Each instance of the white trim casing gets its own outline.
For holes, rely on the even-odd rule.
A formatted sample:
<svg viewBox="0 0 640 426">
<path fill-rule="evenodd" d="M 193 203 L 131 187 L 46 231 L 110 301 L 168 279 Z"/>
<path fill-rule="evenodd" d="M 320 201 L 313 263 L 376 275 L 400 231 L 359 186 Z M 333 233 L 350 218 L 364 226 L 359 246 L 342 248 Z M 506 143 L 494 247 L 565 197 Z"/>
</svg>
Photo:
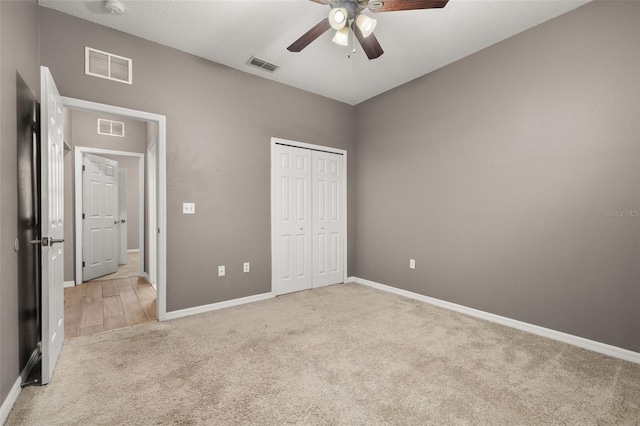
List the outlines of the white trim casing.
<svg viewBox="0 0 640 426">
<path fill-rule="evenodd" d="M 64 288 L 68 288 L 73 287 L 76 285 L 76 282 L 72 280 L 70 281 L 65 281 L 64 284 Z"/>
<path fill-rule="evenodd" d="M 18 377 L 16 381 L 12 387 L 9 393 L 0 407 L 0 425 L 3 425 L 6 421 L 11 411 L 21 392 L 21 384 L 22 382 L 21 377 Z"/>
<path fill-rule="evenodd" d="M 130 253 L 137 253 L 141 251 L 141 249 L 127 249 L 127 252 Z M 143 248 L 142 250 L 144 250 Z"/>
<path fill-rule="evenodd" d="M 153 212 L 148 212 L 146 226 L 146 234 L 147 254 L 148 262 L 146 266 L 147 270 L 147 281 L 151 283 L 154 288 L 156 288 L 157 264 L 157 217 Z M 157 172 L 157 138 L 155 135 L 146 151 L 147 171 L 147 205 L 157 205 L 157 184 L 156 180 Z"/>
<path fill-rule="evenodd" d="M 352 282 L 416 300 L 474 317 L 496 323 L 575 346 L 634 363 L 640 364 L 640 353 L 615 346 L 554 330 L 494 314 L 427 296 L 368 280 L 356 277 L 349 277 L 349 282 Z"/>
<path fill-rule="evenodd" d="M 175 311 L 167 312 L 165 319 L 170 320 L 194 315 L 226 308 L 270 299 L 275 297 L 274 292 L 269 292 L 230 300 L 184 309 Z"/>
<path fill-rule="evenodd" d="M 273 167 L 273 160 L 276 145 L 279 144 L 308 149 L 333 153 L 344 155 L 345 179 L 344 190 L 342 194 L 341 201 L 344 208 L 345 219 L 343 222 L 344 243 L 343 264 L 343 282 L 347 282 L 348 264 L 348 197 L 347 193 L 349 184 L 348 171 L 348 159 L 346 150 L 325 146 L 312 144 L 272 137 L 270 144 L 270 206 L 271 218 L 270 222 L 271 230 L 271 261 L 272 271 L 271 290 L 275 293 L 274 284 L 277 280 L 276 274 L 276 270 L 273 266 L 273 254 L 276 250 L 273 236 L 276 235 L 276 228 L 274 219 L 276 216 L 276 211 L 274 191 L 276 190 L 274 184 L 276 177 L 276 171 Z"/>
<path fill-rule="evenodd" d="M 157 187 L 157 226 L 159 231 L 158 235 L 157 256 L 157 274 L 156 278 L 157 288 L 157 313 L 159 322 L 166 320 L 166 283 L 167 237 L 166 226 L 167 220 L 166 171 L 166 145 L 167 141 L 166 122 L 166 117 L 162 115 L 88 101 L 72 98 L 62 97 L 65 108 L 71 108 L 124 116 L 139 120 L 157 122 L 158 128 L 157 142 L 158 146 L 157 153 L 158 166 L 156 171 Z"/>
<path fill-rule="evenodd" d="M 99 154 L 131 157 L 138 158 L 138 175 L 139 183 L 138 187 L 139 195 L 138 199 L 139 219 L 139 238 L 140 249 L 135 249 L 140 252 L 140 257 L 144 260 L 144 243 L 145 239 L 144 214 L 144 205 L 146 197 L 144 190 L 145 162 L 145 154 L 132 152 L 79 146 L 75 146 L 75 191 L 74 195 L 75 205 L 75 244 L 76 266 L 75 280 L 77 285 L 81 285 L 83 281 L 82 274 L 82 254 L 83 232 L 82 212 L 83 202 L 82 160 L 83 154 Z M 139 272 L 138 276 L 143 276 L 144 272 L 144 262 L 142 261 L 139 266 Z"/>
</svg>

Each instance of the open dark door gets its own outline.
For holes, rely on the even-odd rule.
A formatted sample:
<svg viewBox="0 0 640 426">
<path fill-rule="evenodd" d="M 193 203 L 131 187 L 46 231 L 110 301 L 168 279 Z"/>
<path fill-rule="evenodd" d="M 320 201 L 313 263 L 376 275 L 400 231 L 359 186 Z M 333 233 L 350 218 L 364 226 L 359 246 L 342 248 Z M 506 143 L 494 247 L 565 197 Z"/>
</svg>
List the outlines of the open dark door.
<svg viewBox="0 0 640 426">
<path fill-rule="evenodd" d="M 17 155 L 18 189 L 18 242 L 16 248 L 18 255 L 18 280 L 19 286 L 18 299 L 19 321 L 19 367 L 21 372 L 23 385 L 40 383 L 40 368 L 33 368 L 39 362 L 40 346 L 41 297 L 40 290 L 40 248 L 30 242 L 40 238 L 39 203 L 40 195 L 39 184 L 40 180 L 39 171 L 40 167 L 39 152 L 40 148 L 38 134 L 39 130 L 38 115 L 39 108 L 36 97 L 18 73 L 17 77 Z"/>
</svg>

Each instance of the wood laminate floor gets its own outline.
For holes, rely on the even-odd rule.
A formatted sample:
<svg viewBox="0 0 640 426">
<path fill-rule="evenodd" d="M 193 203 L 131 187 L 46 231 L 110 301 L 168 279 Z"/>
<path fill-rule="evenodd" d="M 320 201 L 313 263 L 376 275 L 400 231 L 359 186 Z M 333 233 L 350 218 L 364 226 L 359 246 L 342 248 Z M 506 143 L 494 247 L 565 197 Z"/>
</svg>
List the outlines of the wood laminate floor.
<svg viewBox="0 0 640 426">
<path fill-rule="evenodd" d="M 133 277 L 110 280 L 89 282 L 81 285 L 64 289 L 64 301 L 65 339 L 79 337 L 124 327 L 137 325 L 156 320 L 156 293 L 152 286 L 142 278 Z"/>
</svg>

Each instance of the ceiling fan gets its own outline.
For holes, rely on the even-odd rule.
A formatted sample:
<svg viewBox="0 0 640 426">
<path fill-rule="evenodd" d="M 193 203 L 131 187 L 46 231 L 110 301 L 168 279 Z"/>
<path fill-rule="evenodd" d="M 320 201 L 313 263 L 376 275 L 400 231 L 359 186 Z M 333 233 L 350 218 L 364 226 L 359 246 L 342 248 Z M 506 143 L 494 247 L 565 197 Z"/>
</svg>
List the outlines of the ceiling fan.
<svg viewBox="0 0 640 426">
<path fill-rule="evenodd" d="M 374 13 L 396 11 L 438 8 L 443 8 L 450 0 L 309 0 L 317 3 L 331 6 L 329 16 L 316 25 L 287 48 L 290 52 L 300 52 L 312 42 L 331 28 L 335 29 L 336 33 L 332 40 L 336 44 L 348 46 L 349 28 L 352 30 L 370 61 L 381 56 L 384 52 L 373 32 L 377 24 L 376 20 L 367 16 L 362 12 L 366 9 Z"/>
</svg>

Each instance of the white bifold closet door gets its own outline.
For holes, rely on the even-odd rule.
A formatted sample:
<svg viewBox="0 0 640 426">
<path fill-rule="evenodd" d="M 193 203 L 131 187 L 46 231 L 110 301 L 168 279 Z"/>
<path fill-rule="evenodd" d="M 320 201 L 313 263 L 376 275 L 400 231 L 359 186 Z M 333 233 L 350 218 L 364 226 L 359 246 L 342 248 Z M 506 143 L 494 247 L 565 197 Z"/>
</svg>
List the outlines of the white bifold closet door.
<svg viewBox="0 0 640 426">
<path fill-rule="evenodd" d="M 276 232 L 273 248 L 275 256 L 273 260 L 274 276 L 277 281 L 273 283 L 277 294 L 282 294 L 309 289 L 312 285 L 312 259 L 311 254 L 312 244 L 311 191 L 311 151 L 309 150 L 280 145 L 276 145 L 274 165 L 275 169 L 275 182 L 278 188 L 274 191 L 276 212 L 275 224 Z"/>
<path fill-rule="evenodd" d="M 342 193 L 345 183 L 345 179 L 342 155 L 318 151 L 312 151 L 312 192 L 313 200 L 312 204 L 313 234 L 313 287 L 320 287 L 343 282 L 344 255 L 342 251 L 344 246 L 343 224 L 346 219 L 342 217 L 343 212 L 342 205 Z"/>
<path fill-rule="evenodd" d="M 344 272 L 344 232 L 346 220 L 343 203 L 343 194 L 346 177 L 344 173 L 344 159 L 342 155 L 276 144 L 274 152 L 273 166 L 274 170 L 273 210 L 274 214 L 272 244 L 273 291 L 278 295 L 343 282 Z"/>
</svg>

